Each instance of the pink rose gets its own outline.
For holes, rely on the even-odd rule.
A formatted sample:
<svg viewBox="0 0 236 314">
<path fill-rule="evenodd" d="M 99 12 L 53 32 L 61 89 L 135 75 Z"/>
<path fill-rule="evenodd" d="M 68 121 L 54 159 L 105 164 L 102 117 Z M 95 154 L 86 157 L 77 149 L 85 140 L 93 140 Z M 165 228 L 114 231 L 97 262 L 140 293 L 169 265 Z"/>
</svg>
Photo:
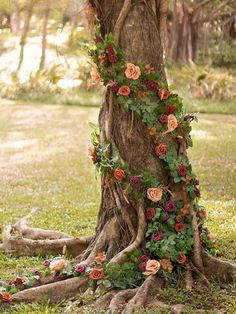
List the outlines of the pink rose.
<svg viewBox="0 0 236 314">
<path fill-rule="evenodd" d="M 176 118 L 173 114 L 169 114 L 171 115 L 168 115 L 167 124 L 167 129 L 168 129 L 166 133 L 168 133 L 174 131 L 178 126 L 178 122 Z"/>
<path fill-rule="evenodd" d="M 157 201 L 161 200 L 163 193 L 162 189 L 158 188 L 149 188 L 147 191 L 147 198 L 152 201 L 155 202 L 159 202 Z"/>
<path fill-rule="evenodd" d="M 67 263 L 64 259 L 59 259 L 57 260 L 52 260 L 49 267 L 53 273 L 54 272 L 59 271 L 66 267 Z"/>
<path fill-rule="evenodd" d="M 150 275 L 154 275 L 159 271 L 160 267 L 160 263 L 156 260 L 148 260 L 146 264 L 146 269 L 143 273 L 143 274 L 148 276 Z"/>
</svg>

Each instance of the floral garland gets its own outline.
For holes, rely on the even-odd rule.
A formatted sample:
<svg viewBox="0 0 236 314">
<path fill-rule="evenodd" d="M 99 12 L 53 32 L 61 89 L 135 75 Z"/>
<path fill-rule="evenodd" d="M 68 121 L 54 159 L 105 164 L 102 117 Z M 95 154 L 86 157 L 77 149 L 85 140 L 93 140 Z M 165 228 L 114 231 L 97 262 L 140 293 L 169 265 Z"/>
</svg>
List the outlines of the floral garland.
<svg viewBox="0 0 236 314">
<path fill-rule="evenodd" d="M 98 130 L 93 124 L 92 143 L 88 148 L 88 152 L 96 166 L 97 171 L 104 174 L 106 187 L 110 186 L 115 182 L 120 185 L 126 196 L 130 194 L 136 199 L 144 198 L 148 205 L 145 211 L 148 224 L 146 235 L 146 243 L 147 255 L 143 255 L 139 250 L 128 254 L 129 263 L 105 265 L 106 256 L 105 252 L 99 253 L 95 260 L 96 267 L 92 268 L 80 264 L 74 267 L 63 257 L 56 257 L 51 260 L 44 261 L 42 265 L 28 274 L 23 274 L 15 279 L 4 283 L 0 288 L 0 300 L 7 302 L 11 301 L 11 295 L 40 281 L 49 274 L 66 278 L 85 275 L 89 285 L 100 284 L 108 288 L 115 288 L 124 289 L 138 286 L 144 281 L 146 276 L 157 274 L 163 276 L 184 266 L 188 255 L 193 251 L 193 231 L 190 209 L 192 205 L 197 215 L 200 238 L 203 246 L 210 249 L 213 236 L 203 224 L 206 217 L 206 210 L 197 203 L 200 196 L 199 183 L 184 152 L 192 144 L 190 123 L 197 118 L 193 115 L 183 115 L 183 105 L 179 96 L 170 92 L 166 86 L 160 80 L 160 75 L 149 65 L 137 65 L 130 63 L 126 63 L 122 52 L 115 44 L 111 34 L 101 38 L 99 27 L 96 31 L 95 45 L 91 49 L 90 54 L 97 66 L 91 70 L 91 77 L 97 83 L 102 83 L 116 95 L 116 106 L 122 105 L 127 111 L 131 111 L 147 126 L 147 130 L 156 144 L 155 151 L 156 157 L 164 161 L 173 182 L 181 184 L 183 200 L 175 201 L 172 192 L 155 179 L 154 174 L 147 172 L 131 173 L 127 164 L 122 163 L 117 148 L 113 147 L 112 156 L 108 157 L 110 142 L 100 143 Z M 177 144 L 168 144 L 161 141 L 168 132 Z M 183 202 L 187 198 L 188 202 Z"/>
</svg>

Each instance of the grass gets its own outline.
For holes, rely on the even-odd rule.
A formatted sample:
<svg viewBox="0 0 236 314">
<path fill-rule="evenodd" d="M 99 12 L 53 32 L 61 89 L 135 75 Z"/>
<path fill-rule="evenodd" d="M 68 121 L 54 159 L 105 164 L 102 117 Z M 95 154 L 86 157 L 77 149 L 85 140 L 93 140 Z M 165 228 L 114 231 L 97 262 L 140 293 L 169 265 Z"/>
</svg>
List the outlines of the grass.
<svg viewBox="0 0 236 314">
<path fill-rule="evenodd" d="M 86 156 L 86 147 L 89 140 L 89 132 L 88 121 L 96 122 L 98 112 L 97 108 L 83 108 L 75 106 L 54 105 L 20 104 L 12 102 L 8 103 L 3 101 L 0 107 L 0 140 L 1 144 L 0 165 L 1 184 L 0 189 L 0 230 L 7 223 L 12 223 L 35 207 L 39 207 L 41 211 L 30 220 L 30 225 L 44 228 L 60 230 L 75 236 L 92 234 L 96 224 L 96 217 L 100 199 L 99 180 L 95 179 L 93 166 Z M 235 215 L 236 207 L 235 189 L 236 175 L 236 116 L 210 114 L 201 114 L 199 123 L 194 125 L 193 136 L 194 148 L 190 149 L 189 154 L 195 170 L 201 182 L 202 202 L 208 210 L 207 224 L 212 232 L 216 234 L 215 246 L 219 256 L 223 256 L 231 260 L 236 259 L 236 219 Z M 216 283 L 208 290 L 200 287 L 195 291 L 190 293 L 182 292 L 179 282 L 174 282 L 160 294 L 162 300 L 169 303 L 186 303 L 185 313 L 236 313 L 236 284 L 227 285 Z M 76 313 L 78 300 L 68 300 L 52 306 L 46 301 L 39 303 L 27 305 L 17 305 L 9 309 L 0 307 L 0 313 L 59 313 Z M 18 258 L 12 255 L 0 254 L 0 280 L 11 279 L 25 270 L 29 270 L 37 266 L 42 261 L 43 257 L 33 258 L 22 257 Z M 165 310 L 155 312 L 141 311 L 135 313 L 169 313 Z M 99 313 L 88 309 L 86 313 Z"/>
</svg>

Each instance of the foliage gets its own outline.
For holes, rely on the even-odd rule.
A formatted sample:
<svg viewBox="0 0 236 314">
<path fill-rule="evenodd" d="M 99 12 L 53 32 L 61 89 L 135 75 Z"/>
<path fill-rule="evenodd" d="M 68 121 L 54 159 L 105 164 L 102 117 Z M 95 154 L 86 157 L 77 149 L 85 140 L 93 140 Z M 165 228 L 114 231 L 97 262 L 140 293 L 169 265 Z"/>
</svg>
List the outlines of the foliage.
<svg viewBox="0 0 236 314">
<path fill-rule="evenodd" d="M 184 66 L 180 71 L 179 74 L 180 79 L 186 82 L 190 91 L 198 98 L 216 100 L 227 100 L 227 99 L 231 100 L 236 99 L 236 92 L 235 94 L 236 86 L 236 82 L 235 77 L 231 75 L 226 71 L 223 72 L 216 69 L 205 66 L 199 66 L 190 61 L 189 65 Z"/>
<path fill-rule="evenodd" d="M 223 43 L 214 49 L 212 53 L 212 64 L 217 67 L 227 67 L 230 72 L 231 68 L 234 68 L 236 63 L 236 43 L 234 42 L 226 43 L 228 42 L 223 42 Z"/>
</svg>

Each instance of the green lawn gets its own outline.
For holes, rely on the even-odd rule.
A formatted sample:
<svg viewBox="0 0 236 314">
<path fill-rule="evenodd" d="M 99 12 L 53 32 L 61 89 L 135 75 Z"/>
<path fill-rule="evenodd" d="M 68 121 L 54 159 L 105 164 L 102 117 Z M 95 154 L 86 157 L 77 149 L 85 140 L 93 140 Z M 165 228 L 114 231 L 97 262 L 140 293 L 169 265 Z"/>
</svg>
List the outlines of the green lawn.
<svg viewBox="0 0 236 314">
<path fill-rule="evenodd" d="M 99 179 L 95 179 L 93 166 L 86 156 L 86 147 L 89 141 L 89 130 L 88 121 L 96 122 L 98 109 L 73 106 L 53 105 L 25 105 L 14 103 L 1 102 L 0 109 L 0 175 L 1 179 L 0 192 L 0 230 L 7 223 L 12 223 L 35 207 L 39 207 L 41 211 L 30 220 L 30 225 L 45 228 L 61 230 L 76 236 L 92 234 L 96 224 L 96 217 L 99 204 Z M 194 146 L 189 153 L 192 162 L 201 182 L 202 194 L 202 203 L 208 210 L 207 224 L 211 230 L 217 237 L 215 245 L 219 256 L 223 256 L 233 260 L 236 260 L 236 186 L 236 120 L 236 116 L 209 114 L 200 114 L 199 123 L 194 125 L 193 135 Z M 195 313 L 201 309 L 203 313 L 236 313 L 236 284 L 218 286 L 217 282 L 208 290 L 199 287 L 196 292 L 186 293 L 179 288 L 179 284 L 175 283 L 161 292 L 161 298 L 165 301 L 171 303 L 187 303 L 186 313 Z M 23 270 L 31 269 L 39 264 L 43 258 L 19 258 L 3 254 L 0 257 L 0 280 L 12 278 Z M 49 306 L 47 302 L 39 304 L 15 306 L 9 310 L 0 308 L 0 313 L 65 313 L 76 313 L 76 303 L 67 301 L 55 306 Z"/>
</svg>

